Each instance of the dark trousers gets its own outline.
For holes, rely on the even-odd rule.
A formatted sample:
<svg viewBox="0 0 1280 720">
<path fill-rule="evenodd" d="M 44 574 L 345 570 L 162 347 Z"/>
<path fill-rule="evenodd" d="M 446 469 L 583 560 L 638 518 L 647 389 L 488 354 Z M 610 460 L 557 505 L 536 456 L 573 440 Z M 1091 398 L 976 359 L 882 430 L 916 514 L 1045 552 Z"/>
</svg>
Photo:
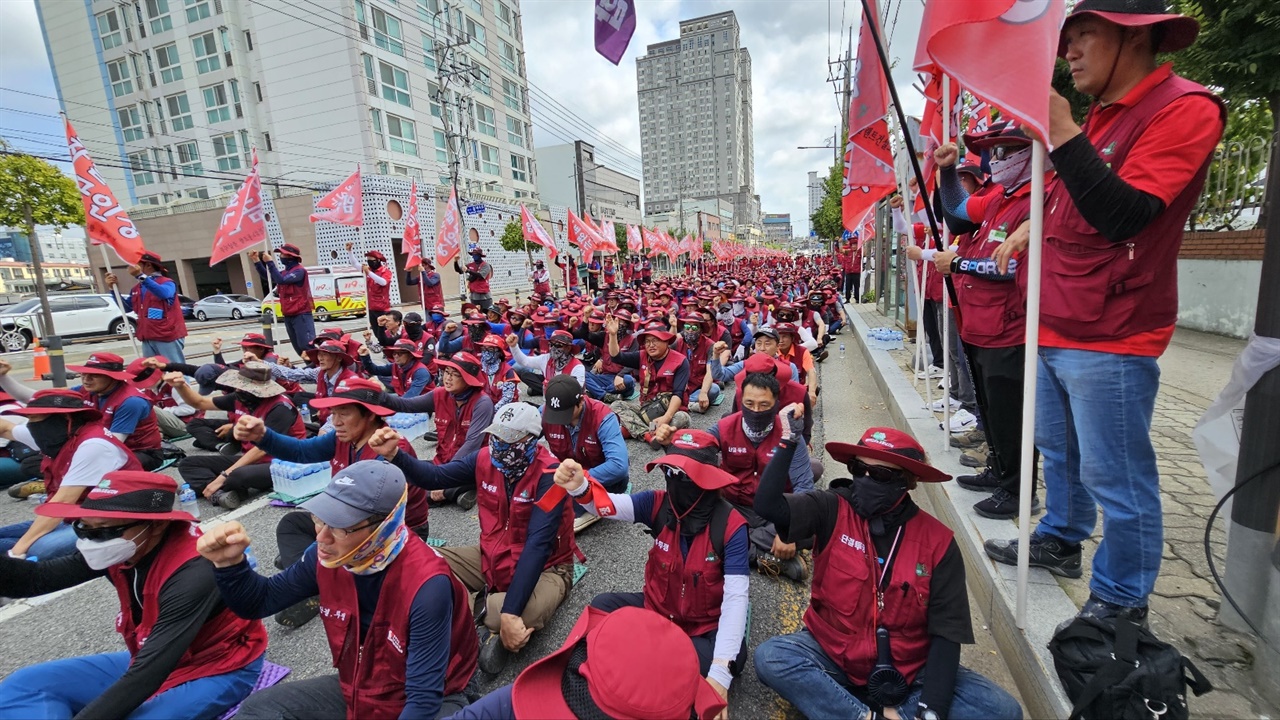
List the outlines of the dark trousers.
<svg viewBox="0 0 1280 720">
<path fill-rule="evenodd" d="M 1015 497 L 1019 496 L 1020 476 L 1025 345 L 1001 348 L 983 348 L 967 344 L 968 355 L 972 362 L 972 377 L 984 425 L 984 429 L 990 450 L 988 464 L 1001 480 L 1000 486 Z M 1035 459 L 1032 464 L 1034 488 Z"/>
<path fill-rule="evenodd" d="M 145 471 L 153 471 L 160 467 L 163 463 L 163 453 L 159 448 L 153 449 L 135 450 L 133 453 L 140 463 Z"/>
<path fill-rule="evenodd" d="M 225 438 L 219 437 L 216 432 L 219 427 L 228 423 L 225 419 L 197 418 L 187 423 L 187 429 L 193 438 L 193 443 L 195 447 L 212 452 L 217 452 L 221 443 L 234 441 L 229 432 Z"/>
<path fill-rule="evenodd" d="M 937 307 L 939 303 L 926 299 L 922 314 L 924 323 L 924 329 L 932 358 L 932 364 L 939 368 L 944 367 L 944 354 L 945 350 L 941 336 L 941 329 L 938 323 Z"/>
<path fill-rule="evenodd" d="M 846 303 L 851 301 L 851 292 L 855 302 L 861 302 L 860 286 L 861 272 L 845 272 L 843 278 L 843 292 Z"/>
<path fill-rule="evenodd" d="M 644 593 L 604 593 L 595 596 L 589 604 L 593 607 L 608 613 L 626 607 L 644 608 Z M 700 666 L 700 673 L 705 676 L 709 670 L 714 659 L 714 651 L 717 631 L 713 630 L 702 635 L 690 638 L 698 655 Z M 747 656 L 746 637 L 738 655 L 729 665 L 730 673 L 736 677 L 745 665 Z"/>
<path fill-rule="evenodd" d="M 382 316 L 385 311 L 379 310 L 368 310 L 367 315 L 368 321 L 372 332 L 379 345 L 385 348 L 390 344 L 386 335 L 383 327 L 378 323 L 378 319 Z"/>
<path fill-rule="evenodd" d="M 528 388 L 530 395 L 539 396 L 543 395 L 543 388 L 545 380 L 545 376 L 539 372 L 520 367 L 514 367 L 515 372 L 521 381 L 525 383 Z"/>
<path fill-rule="evenodd" d="M 304 351 L 310 347 L 315 337 L 315 329 L 313 315 L 310 311 L 293 316 L 287 316 L 283 318 L 292 347 L 299 358 L 304 357 Z"/>
<path fill-rule="evenodd" d="M 178 463 L 178 469 L 183 481 L 189 484 L 196 492 L 200 492 L 221 473 L 225 471 L 240 458 L 240 455 L 230 456 L 220 455 L 209 455 L 188 456 Z M 247 497 L 251 489 L 269 493 L 273 488 L 270 472 L 270 464 L 265 462 L 240 468 L 230 473 L 221 489 L 235 491 L 243 497 Z"/>
<path fill-rule="evenodd" d="M 241 720 L 346 720 L 347 711 L 338 675 L 332 674 L 309 679 L 283 683 L 253 694 L 241 706 L 235 717 Z M 465 708 L 469 703 L 464 694 L 444 695 L 438 717 L 448 717 Z"/>
</svg>

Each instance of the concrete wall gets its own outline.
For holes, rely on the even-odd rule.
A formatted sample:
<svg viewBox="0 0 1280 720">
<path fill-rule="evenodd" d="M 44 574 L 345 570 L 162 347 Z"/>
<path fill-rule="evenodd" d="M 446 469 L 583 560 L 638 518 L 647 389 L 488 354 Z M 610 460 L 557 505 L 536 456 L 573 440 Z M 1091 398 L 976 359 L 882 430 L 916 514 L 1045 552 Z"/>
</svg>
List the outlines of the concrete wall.
<svg viewBox="0 0 1280 720">
<path fill-rule="evenodd" d="M 1178 325 L 1191 329 L 1242 338 L 1246 337 L 1253 330 L 1261 276 L 1261 260 L 1178 259 L 1179 308 Z"/>
</svg>

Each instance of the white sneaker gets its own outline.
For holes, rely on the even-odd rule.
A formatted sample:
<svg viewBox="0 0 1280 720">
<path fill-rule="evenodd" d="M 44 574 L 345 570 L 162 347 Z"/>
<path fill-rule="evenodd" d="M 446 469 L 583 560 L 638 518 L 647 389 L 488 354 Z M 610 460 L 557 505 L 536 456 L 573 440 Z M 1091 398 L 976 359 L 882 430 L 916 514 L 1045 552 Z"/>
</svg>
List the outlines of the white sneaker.
<svg viewBox="0 0 1280 720">
<path fill-rule="evenodd" d="M 943 369 L 933 365 L 929 365 L 927 370 L 920 370 L 915 373 L 915 377 L 918 379 L 926 379 L 926 372 L 927 374 L 927 379 L 932 379 L 941 378 L 943 375 Z"/>
<path fill-rule="evenodd" d="M 937 387 L 938 389 L 942 390 L 946 389 L 946 378 L 942 378 L 944 379 L 939 380 Z"/>
<path fill-rule="evenodd" d="M 600 517 L 591 513 L 587 513 L 575 518 L 573 532 L 577 534 L 599 521 Z"/>
<path fill-rule="evenodd" d="M 944 412 L 944 399 L 940 398 L 932 403 L 929 408 L 932 412 L 939 413 Z M 961 408 L 961 402 L 954 398 L 948 398 L 951 412 L 954 413 Z"/>
<path fill-rule="evenodd" d="M 951 433 L 963 433 L 975 428 L 977 423 L 977 418 L 970 412 L 962 408 L 956 411 L 950 418 L 950 429 Z"/>
</svg>

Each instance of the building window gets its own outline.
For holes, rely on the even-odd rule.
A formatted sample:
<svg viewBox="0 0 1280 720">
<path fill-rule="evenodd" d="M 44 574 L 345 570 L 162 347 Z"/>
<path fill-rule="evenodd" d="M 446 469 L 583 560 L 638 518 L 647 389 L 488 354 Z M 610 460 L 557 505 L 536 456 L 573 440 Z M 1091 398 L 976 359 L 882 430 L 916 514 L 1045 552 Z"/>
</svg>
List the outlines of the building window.
<svg viewBox="0 0 1280 720">
<path fill-rule="evenodd" d="M 447 140 L 445 133 L 439 130 L 434 130 L 433 133 L 436 161 L 443 163 L 447 163 L 449 159 Z"/>
<path fill-rule="evenodd" d="M 374 6 L 372 11 L 375 45 L 381 48 L 402 56 L 404 55 L 404 48 L 402 40 L 400 23 L 398 19 Z"/>
<path fill-rule="evenodd" d="M 485 30 L 482 24 L 471 18 L 467 17 L 464 22 L 466 35 L 471 38 L 469 48 L 482 57 L 487 57 L 487 49 L 485 43 L 486 39 Z"/>
<path fill-rule="evenodd" d="M 125 141 L 136 141 L 144 139 L 145 135 L 141 120 L 140 115 L 136 106 L 130 106 L 119 109 L 117 112 L 118 119 Z"/>
<path fill-rule="evenodd" d="M 434 18 L 440 13 L 439 0 L 416 0 L 416 4 L 418 9 L 418 14 L 421 20 L 425 23 L 432 22 Z"/>
<path fill-rule="evenodd" d="M 155 183 L 155 177 L 151 169 L 152 165 L 145 151 L 144 152 L 131 153 L 127 156 L 131 171 L 134 185 L 139 187 L 149 185 Z"/>
<path fill-rule="evenodd" d="M 475 116 L 477 120 L 479 132 L 483 133 L 492 137 L 496 137 L 496 123 L 494 110 L 482 104 L 477 103 L 475 106 Z"/>
<path fill-rule="evenodd" d="M 512 20 L 512 11 L 505 3 L 500 0 L 495 0 L 494 7 L 494 11 L 499 29 L 508 35 L 515 36 Z"/>
<path fill-rule="evenodd" d="M 153 34 L 158 34 L 172 29 L 172 19 L 169 13 L 169 7 L 168 0 L 146 0 L 147 17 L 150 21 L 150 27 Z"/>
<path fill-rule="evenodd" d="M 193 52 L 196 58 L 198 74 L 203 74 L 220 69 L 221 65 L 216 40 L 214 33 L 210 32 L 192 38 Z"/>
<path fill-rule="evenodd" d="M 436 83 L 428 82 L 428 87 L 429 107 L 431 115 L 440 119 L 442 113 L 441 108 L 442 94 L 439 87 Z"/>
<path fill-rule="evenodd" d="M 375 138 L 377 146 L 381 149 L 386 149 L 385 135 L 384 135 L 381 117 L 381 110 L 372 107 L 370 110 L 371 125 Z"/>
<path fill-rule="evenodd" d="M 473 11 L 478 14 L 483 15 L 483 4 L 481 0 L 467 0 L 467 4 L 469 8 Z"/>
<path fill-rule="evenodd" d="M 231 116 L 226 90 L 222 84 L 218 84 L 202 88 L 203 95 L 207 118 L 207 122 L 211 124 L 229 120 Z"/>
<path fill-rule="evenodd" d="M 198 143 L 194 142 L 179 143 L 176 147 L 179 165 L 183 172 L 190 175 L 203 175 L 203 168 L 199 158 Z"/>
<path fill-rule="evenodd" d="M 503 77 L 503 84 L 504 104 L 508 107 L 515 110 L 523 112 L 523 106 L 521 100 L 521 94 L 519 86 L 514 82 Z"/>
<path fill-rule="evenodd" d="M 503 68 L 514 74 L 518 74 L 518 56 L 515 47 L 503 40 L 499 40 L 500 56 L 500 62 Z"/>
<path fill-rule="evenodd" d="M 110 10 L 96 16 L 99 35 L 104 50 L 115 48 L 122 44 L 119 19 L 115 10 Z"/>
<path fill-rule="evenodd" d="M 492 96 L 492 90 L 491 77 L 488 69 L 483 67 L 475 67 L 476 75 L 473 87 L 479 92 L 487 96 Z"/>
<path fill-rule="evenodd" d="M 423 54 L 423 60 L 424 66 L 431 70 L 435 70 L 437 67 L 435 52 L 435 40 L 423 32 L 421 35 Z"/>
<path fill-rule="evenodd" d="M 415 127 L 412 121 L 388 114 L 387 119 L 387 128 L 390 141 L 390 150 L 416 156 L 418 153 L 416 141 Z"/>
<path fill-rule="evenodd" d="M 199 20 L 210 17 L 210 5 L 208 0 L 184 0 L 186 17 L 188 23 L 193 23 Z"/>
<path fill-rule="evenodd" d="M 482 143 L 479 146 L 480 151 L 481 171 L 488 175 L 500 176 L 500 156 L 498 148 Z"/>
<path fill-rule="evenodd" d="M 179 93 L 165 98 L 172 131 L 177 132 L 194 127 L 190 111 L 188 99 L 186 93 Z"/>
<path fill-rule="evenodd" d="M 227 134 L 213 137 L 212 142 L 216 161 L 219 171 L 225 171 L 238 169 L 242 166 L 236 137 L 234 133 Z"/>
<path fill-rule="evenodd" d="M 510 157 L 513 181 L 528 182 L 528 164 L 527 160 L 524 156 L 512 153 Z"/>
<path fill-rule="evenodd" d="M 379 62 L 379 67 L 381 83 L 381 94 L 383 98 L 407 107 L 411 107 L 408 79 L 407 72 L 385 62 Z"/>
<path fill-rule="evenodd" d="M 506 121 L 507 127 L 508 141 L 512 144 L 522 148 L 525 147 L 525 128 L 524 123 L 517 119 L 507 115 Z"/>
<path fill-rule="evenodd" d="M 129 69 L 126 59 L 121 59 L 106 63 L 113 94 L 116 98 L 134 92 Z"/>
<path fill-rule="evenodd" d="M 176 43 L 173 43 L 156 48 L 156 62 L 160 70 L 162 83 L 167 83 L 182 79 L 183 76 Z"/>
<path fill-rule="evenodd" d="M 253 46 L 252 37 L 250 31 L 246 30 L 244 34 L 247 50 L 251 53 L 253 50 Z"/>
</svg>

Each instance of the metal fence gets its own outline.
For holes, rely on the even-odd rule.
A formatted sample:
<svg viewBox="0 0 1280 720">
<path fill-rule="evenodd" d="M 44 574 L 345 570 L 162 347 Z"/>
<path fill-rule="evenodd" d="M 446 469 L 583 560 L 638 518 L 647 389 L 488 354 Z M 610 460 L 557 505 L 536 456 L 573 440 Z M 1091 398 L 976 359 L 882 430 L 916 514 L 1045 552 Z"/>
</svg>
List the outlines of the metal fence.
<svg viewBox="0 0 1280 720">
<path fill-rule="evenodd" d="M 1217 231 L 1251 229 L 1255 224 L 1264 199 L 1268 161 L 1271 149 L 1271 139 L 1265 135 L 1220 145 L 1215 152 L 1201 196 L 1188 220 L 1187 229 L 1191 231 Z"/>
</svg>

